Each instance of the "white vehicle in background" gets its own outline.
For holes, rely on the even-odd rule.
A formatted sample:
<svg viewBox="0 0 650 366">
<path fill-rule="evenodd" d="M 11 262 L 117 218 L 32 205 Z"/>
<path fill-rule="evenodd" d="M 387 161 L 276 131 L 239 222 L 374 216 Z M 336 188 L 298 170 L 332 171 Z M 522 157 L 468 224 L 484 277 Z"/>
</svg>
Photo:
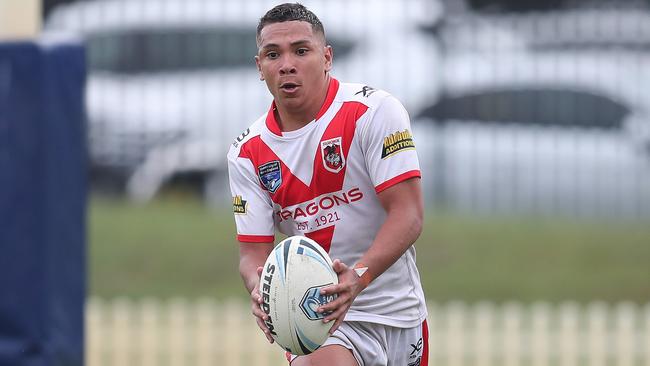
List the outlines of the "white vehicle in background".
<svg viewBox="0 0 650 366">
<path fill-rule="evenodd" d="M 622 30 L 619 39 L 609 34 L 606 42 L 598 42 L 575 29 L 593 29 L 600 18 L 591 10 L 578 17 L 577 13 L 536 13 L 534 17 L 507 15 L 465 16 L 448 22 L 436 31 L 444 50 L 442 69 L 444 92 L 426 108 L 416 113 L 413 124 L 432 142 L 418 148 L 433 173 L 427 191 L 441 205 L 466 211 L 489 213 L 528 213 L 615 217 L 650 217 L 650 94 L 646 86 L 650 84 L 650 54 L 638 44 L 650 42 L 645 22 L 638 25 L 642 39 L 632 40 L 629 21 L 650 20 L 650 12 L 640 17 L 637 13 L 618 12 Z M 614 21 L 607 22 L 598 32 L 603 33 Z M 564 33 L 552 27 L 562 23 Z M 582 19 L 571 27 L 570 19 Z"/>
<path fill-rule="evenodd" d="M 203 178 L 209 200 L 224 200 L 228 190 L 223 179 L 227 150 L 232 141 L 253 121 L 269 108 L 271 97 L 257 73 L 253 57 L 256 53 L 255 30 L 259 17 L 271 6 L 267 1 L 167 0 L 97 0 L 72 3 L 56 8 L 46 22 L 46 31 L 76 33 L 86 40 L 88 61 L 87 106 L 90 160 L 95 170 L 119 172 L 131 198 L 142 201 L 152 198 L 165 182 L 178 175 L 195 174 Z M 418 31 L 418 20 L 425 16 L 430 21 L 441 16 L 438 3 L 425 0 L 409 0 L 407 7 L 388 0 L 342 1 L 307 1 L 302 2 L 315 12 L 324 23 L 328 39 L 334 47 L 334 76 L 344 81 L 363 82 L 387 90 L 400 98 L 410 110 L 419 110 L 436 95 L 438 88 L 432 71 L 438 66 L 436 41 Z"/>
</svg>

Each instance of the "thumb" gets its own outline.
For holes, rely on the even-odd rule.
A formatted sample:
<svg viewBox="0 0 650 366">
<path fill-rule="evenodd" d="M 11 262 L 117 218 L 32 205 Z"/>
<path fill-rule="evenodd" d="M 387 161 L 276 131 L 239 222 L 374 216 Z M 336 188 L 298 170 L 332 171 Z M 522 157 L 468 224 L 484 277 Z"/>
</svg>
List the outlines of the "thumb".
<svg viewBox="0 0 650 366">
<path fill-rule="evenodd" d="M 344 272 L 347 268 L 347 266 L 339 259 L 335 259 L 333 262 L 333 266 L 332 266 L 334 270 L 337 274 Z"/>
</svg>

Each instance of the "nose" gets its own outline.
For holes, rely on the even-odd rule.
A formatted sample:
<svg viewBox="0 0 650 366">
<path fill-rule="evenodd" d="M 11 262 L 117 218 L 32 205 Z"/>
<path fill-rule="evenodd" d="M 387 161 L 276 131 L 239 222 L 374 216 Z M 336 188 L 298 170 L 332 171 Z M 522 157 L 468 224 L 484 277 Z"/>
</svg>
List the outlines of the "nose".
<svg viewBox="0 0 650 366">
<path fill-rule="evenodd" d="M 280 75 L 282 75 L 295 74 L 297 71 L 294 63 L 293 62 L 291 57 L 283 57 L 283 62 L 280 68 Z"/>
</svg>

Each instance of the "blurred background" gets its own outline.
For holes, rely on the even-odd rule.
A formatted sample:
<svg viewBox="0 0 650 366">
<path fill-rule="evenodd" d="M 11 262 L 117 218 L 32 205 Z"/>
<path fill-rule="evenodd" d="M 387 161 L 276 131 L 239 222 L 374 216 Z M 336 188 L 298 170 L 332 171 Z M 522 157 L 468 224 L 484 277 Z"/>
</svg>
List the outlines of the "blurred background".
<svg viewBox="0 0 650 366">
<path fill-rule="evenodd" d="M 646 365 L 650 363 L 650 41 L 650 0 L 303 0 L 323 22 L 335 55 L 333 75 L 343 81 L 365 83 L 395 94 L 409 111 L 422 170 L 427 212 L 425 230 L 416 245 L 423 284 L 431 309 L 432 364 L 591 365 Z M 72 34 L 86 45 L 87 77 L 85 100 L 90 192 L 88 206 L 88 364 L 251 364 L 282 363 L 279 347 L 265 345 L 248 314 L 247 296 L 237 272 L 238 256 L 225 156 L 231 143 L 250 123 L 267 111 L 271 98 L 255 67 L 255 27 L 260 16 L 277 3 L 258 0 L 60 0 L 44 3 L 44 34 Z"/>
</svg>

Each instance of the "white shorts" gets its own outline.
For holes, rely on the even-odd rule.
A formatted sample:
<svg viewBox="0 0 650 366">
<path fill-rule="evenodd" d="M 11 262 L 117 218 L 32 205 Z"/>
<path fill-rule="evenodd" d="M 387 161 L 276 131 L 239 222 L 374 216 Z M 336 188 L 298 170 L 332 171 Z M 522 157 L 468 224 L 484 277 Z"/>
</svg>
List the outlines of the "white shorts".
<svg viewBox="0 0 650 366">
<path fill-rule="evenodd" d="M 342 323 L 340 327 L 325 342 L 322 346 L 333 345 L 340 345 L 350 350 L 360 366 L 428 366 L 428 329 L 426 319 L 421 325 L 413 328 L 398 328 L 376 323 L 347 321 Z M 300 356 L 288 355 L 287 359 L 291 361 Z"/>
</svg>

